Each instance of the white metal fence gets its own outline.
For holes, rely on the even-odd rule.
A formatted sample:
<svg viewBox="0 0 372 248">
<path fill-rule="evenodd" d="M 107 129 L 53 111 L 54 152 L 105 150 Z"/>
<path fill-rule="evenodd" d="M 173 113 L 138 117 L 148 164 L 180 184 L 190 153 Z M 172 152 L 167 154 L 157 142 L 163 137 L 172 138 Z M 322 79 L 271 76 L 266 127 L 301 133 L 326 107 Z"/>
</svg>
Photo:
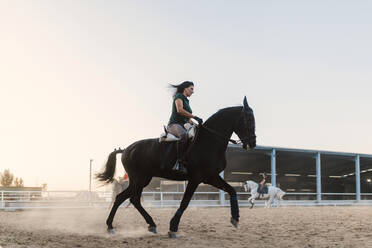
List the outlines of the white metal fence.
<svg viewBox="0 0 372 248">
<path fill-rule="evenodd" d="M 98 207 L 109 208 L 112 201 L 112 192 L 92 191 L 94 192 L 82 191 L 0 191 L 0 209 L 8 210 L 21 209 L 50 208 L 77 208 Z M 280 205 L 289 206 L 304 206 L 327 205 L 372 205 L 372 200 L 362 200 L 358 203 L 355 199 L 355 193 L 323 193 L 324 196 L 345 197 L 341 200 L 328 200 L 316 201 L 316 193 L 304 193 L 288 192 L 284 198 L 290 198 L 290 200 L 283 200 Z M 181 200 L 184 192 L 143 192 L 142 199 L 142 204 L 147 207 L 175 207 L 179 206 Z M 229 195 L 227 194 L 221 196 L 219 192 L 195 192 L 189 206 L 212 207 L 229 206 Z M 238 192 L 239 206 L 250 206 L 248 199 L 251 193 L 245 192 Z M 264 205 L 264 201 L 259 200 L 255 202 L 259 206 Z M 371 193 L 362 195 L 372 197 Z M 129 200 L 122 205 L 124 206 L 128 204 Z"/>
</svg>

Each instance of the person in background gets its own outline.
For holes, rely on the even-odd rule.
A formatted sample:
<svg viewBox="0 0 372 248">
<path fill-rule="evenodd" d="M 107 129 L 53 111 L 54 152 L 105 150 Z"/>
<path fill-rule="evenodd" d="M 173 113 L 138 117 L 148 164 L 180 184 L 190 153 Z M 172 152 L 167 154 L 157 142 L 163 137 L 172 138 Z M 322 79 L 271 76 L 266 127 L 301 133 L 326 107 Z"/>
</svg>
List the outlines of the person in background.
<svg viewBox="0 0 372 248">
<path fill-rule="evenodd" d="M 266 182 L 266 173 L 264 172 L 262 176 L 263 177 L 260 183 L 259 184 L 257 191 L 260 195 L 261 194 L 262 197 L 263 195 L 263 190 L 265 186 Z"/>
</svg>

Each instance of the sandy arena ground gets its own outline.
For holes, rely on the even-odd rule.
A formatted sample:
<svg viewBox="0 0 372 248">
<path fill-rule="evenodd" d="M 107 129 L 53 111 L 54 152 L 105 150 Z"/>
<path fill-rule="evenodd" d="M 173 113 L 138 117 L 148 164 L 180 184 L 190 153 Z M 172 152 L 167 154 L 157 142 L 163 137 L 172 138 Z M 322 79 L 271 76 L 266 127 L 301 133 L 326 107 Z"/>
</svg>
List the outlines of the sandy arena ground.
<svg viewBox="0 0 372 248">
<path fill-rule="evenodd" d="M 196 208 L 190 207 L 185 213 L 181 221 L 179 232 L 180 237 L 176 240 L 167 238 L 169 221 L 176 209 L 148 209 L 158 226 L 158 235 L 147 232 L 147 225 L 137 211 L 132 208 L 120 208 L 114 221 L 117 233 L 113 236 L 107 235 L 104 223 L 108 213 L 108 209 L 32 210 L 9 212 L 0 211 L 0 247 L 46 247 L 50 248 L 67 247 L 103 247 L 107 248 L 126 247 L 177 247 L 181 248 L 210 247 L 323 247 L 372 247 L 372 207 L 284 207 L 273 209 L 255 208 L 257 209 L 240 208 L 240 227 L 236 230 L 230 223 L 230 208 Z"/>
</svg>

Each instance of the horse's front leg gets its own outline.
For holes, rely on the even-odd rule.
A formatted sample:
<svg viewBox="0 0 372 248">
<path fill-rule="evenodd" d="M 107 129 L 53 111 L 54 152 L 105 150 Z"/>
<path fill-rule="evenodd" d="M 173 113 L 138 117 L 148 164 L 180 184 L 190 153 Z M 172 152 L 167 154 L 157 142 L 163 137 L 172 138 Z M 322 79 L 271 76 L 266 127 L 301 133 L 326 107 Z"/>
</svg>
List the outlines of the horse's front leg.
<svg viewBox="0 0 372 248">
<path fill-rule="evenodd" d="M 253 196 L 251 196 L 248 200 L 251 204 L 250 210 L 251 209 L 252 209 L 254 205 L 253 200 Z"/>
<path fill-rule="evenodd" d="M 253 208 L 252 196 L 248 198 L 248 202 L 251 204 L 251 207 L 249 208 Z"/>
<path fill-rule="evenodd" d="M 238 228 L 239 216 L 239 209 L 237 195 L 235 189 L 230 185 L 223 179 L 218 175 L 213 180 L 208 182 L 211 185 L 217 188 L 229 193 L 230 197 L 231 215 L 231 220 L 230 220 L 234 227 Z"/>
<path fill-rule="evenodd" d="M 190 181 L 187 186 L 181 202 L 180 206 L 174 215 L 170 222 L 170 229 L 167 235 L 171 238 L 177 238 L 177 234 L 176 233 L 178 230 L 179 223 L 182 215 L 188 206 L 189 203 L 195 191 L 199 184 L 199 182 L 191 181 Z"/>
</svg>

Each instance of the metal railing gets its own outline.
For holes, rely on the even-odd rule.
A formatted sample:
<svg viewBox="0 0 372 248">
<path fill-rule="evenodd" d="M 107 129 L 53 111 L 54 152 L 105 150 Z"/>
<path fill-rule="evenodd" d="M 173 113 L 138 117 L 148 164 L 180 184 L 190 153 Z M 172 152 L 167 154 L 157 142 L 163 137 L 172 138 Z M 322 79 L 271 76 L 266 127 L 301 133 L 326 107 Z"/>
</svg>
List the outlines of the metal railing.
<svg viewBox="0 0 372 248">
<path fill-rule="evenodd" d="M 13 209 L 55 208 L 75 208 L 98 207 L 109 208 L 112 201 L 112 192 L 94 191 L 91 192 L 87 191 L 0 191 L 0 209 L 8 210 Z M 284 198 L 280 205 L 285 206 L 304 206 L 327 205 L 372 205 L 372 193 L 361 193 L 362 199 L 360 203 L 356 202 L 355 193 L 322 193 L 322 200 L 317 202 L 317 194 L 314 192 L 287 192 Z M 179 206 L 184 192 L 151 192 L 145 191 L 142 195 L 142 204 L 147 207 L 175 207 Z M 189 206 L 212 207 L 229 206 L 229 195 L 225 193 L 221 200 L 220 192 L 195 192 Z M 247 192 L 238 192 L 239 206 L 250 206 L 248 199 L 251 193 Z M 264 200 L 257 200 L 255 205 L 263 206 L 265 202 Z M 129 204 L 129 200 L 127 200 L 122 206 Z"/>
</svg>

